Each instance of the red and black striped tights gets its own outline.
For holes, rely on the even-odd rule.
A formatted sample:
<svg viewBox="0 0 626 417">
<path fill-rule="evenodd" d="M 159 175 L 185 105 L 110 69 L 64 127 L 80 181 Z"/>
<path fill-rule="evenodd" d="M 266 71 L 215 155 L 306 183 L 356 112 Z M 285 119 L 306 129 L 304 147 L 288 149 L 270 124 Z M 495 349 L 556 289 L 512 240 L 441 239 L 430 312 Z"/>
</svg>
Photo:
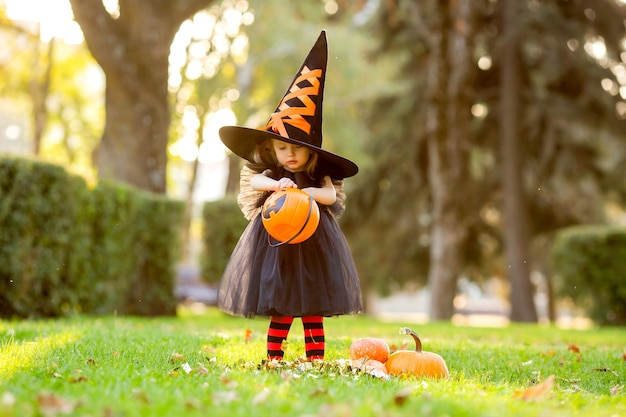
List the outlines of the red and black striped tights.
<svg viewBox="0 0 626 417">
<path fill-rule="evenodd" d="M 325 342 L 323 320 L 323 316 L 305 316 L 301 318 L 303 324 L 305 343 L 305 348 L 307 359 L 311 361 L 316 360 L 323 360 L 324 356 Z M 294 317 L 288 316 L 271 316 L 267 337 L 267 353 L 270 360 L 274 359 L 279 360 L 283 359 L 284 353 L 282 346 L 283 341 L 287 339 Z"/>
</svg>

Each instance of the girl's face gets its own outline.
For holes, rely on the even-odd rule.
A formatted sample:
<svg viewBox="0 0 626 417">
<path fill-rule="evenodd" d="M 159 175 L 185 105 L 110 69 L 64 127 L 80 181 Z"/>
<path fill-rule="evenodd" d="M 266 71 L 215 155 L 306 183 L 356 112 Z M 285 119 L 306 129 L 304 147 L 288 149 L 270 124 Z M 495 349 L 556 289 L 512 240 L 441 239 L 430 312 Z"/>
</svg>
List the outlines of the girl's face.
<svg viewBox="0 0 626 417">
<path fill-rule="evenodd" d="M 304 170 L 312 151 L 306 147 L 289 143 L 274 139 L 272 139 L 272 144 L 278 163 L 284 168 L 292 172 L 298 172 Z"/>
</svg>

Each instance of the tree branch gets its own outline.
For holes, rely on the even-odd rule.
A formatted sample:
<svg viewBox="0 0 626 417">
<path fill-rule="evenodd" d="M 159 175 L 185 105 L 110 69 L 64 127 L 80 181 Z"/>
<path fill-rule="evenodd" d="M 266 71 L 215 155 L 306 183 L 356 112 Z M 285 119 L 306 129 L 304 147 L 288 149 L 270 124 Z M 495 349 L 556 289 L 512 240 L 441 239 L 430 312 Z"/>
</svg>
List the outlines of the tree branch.
<svg viewBox="0 0 626 417">
<path fill-rule="evenodd" d="M 76 20 L 80 25 L 89 49 L 96 60 L 101 66 L 106 74 L 115 69 L 120 59 L 112 59 L 119 55 L 123 50 L 124 40 L 120 37 L 118 25 L 105 9 L 101 0 L 70 0 L 74 15 Z"/>
</svg>

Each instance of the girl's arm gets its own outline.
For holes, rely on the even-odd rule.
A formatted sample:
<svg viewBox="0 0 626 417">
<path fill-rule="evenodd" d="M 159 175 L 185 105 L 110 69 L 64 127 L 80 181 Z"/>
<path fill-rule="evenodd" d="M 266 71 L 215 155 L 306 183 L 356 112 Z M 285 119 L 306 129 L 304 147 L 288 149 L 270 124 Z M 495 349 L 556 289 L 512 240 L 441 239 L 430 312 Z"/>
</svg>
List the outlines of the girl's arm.
<svg viewBox="0 0 626 417">
<path fill-rule="evenodd" d="M 254 190 L 263 191 L 276 191 L 287 188 L 297 188 L 297 186 L 291 179 L 287 178 L 282 178 L 279 180 L 275 180 L 268 176 L 270 170 L 267 170 L 262 173 L 254 175 L 250 181 L 250 185 Z"/>
<path fill-rule="evenodd" d="M 323 180 L 323 185 L 321 188 L 315 187 L 307 187 L 302 189 L 313 197 L 315 201 L 321 204 L 326 205 L 330 205 L 334 204 L 337 198 L 336 191 L 329 176 L 325 176 Z"/>
</svg>

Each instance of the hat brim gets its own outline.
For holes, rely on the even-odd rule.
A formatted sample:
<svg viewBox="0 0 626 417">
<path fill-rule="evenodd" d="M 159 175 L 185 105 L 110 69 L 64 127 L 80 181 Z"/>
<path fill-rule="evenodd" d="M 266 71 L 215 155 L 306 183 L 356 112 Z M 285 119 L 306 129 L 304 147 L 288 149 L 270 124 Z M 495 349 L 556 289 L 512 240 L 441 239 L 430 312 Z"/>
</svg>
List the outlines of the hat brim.
<svg viewBox="0 0 626 417">
<path fill-rule="evenodd" d="M 333 153 L 324 150 L 308 143 L 282 136 L 271 131 L 235 126 L 225 126 L 219 129 L 220 140 L 234 153 L 240 157 L 254 163 L 253 157 L 256 146 L 265 139 L 274 139 L 306 147 L 312 150 L 318 154 L 318 166 L 320 166 L 322 173 L 336 179 L 341 179 L 353 176 L 358 173 L 358 167 L 354 162 Z"/>
</svg>

